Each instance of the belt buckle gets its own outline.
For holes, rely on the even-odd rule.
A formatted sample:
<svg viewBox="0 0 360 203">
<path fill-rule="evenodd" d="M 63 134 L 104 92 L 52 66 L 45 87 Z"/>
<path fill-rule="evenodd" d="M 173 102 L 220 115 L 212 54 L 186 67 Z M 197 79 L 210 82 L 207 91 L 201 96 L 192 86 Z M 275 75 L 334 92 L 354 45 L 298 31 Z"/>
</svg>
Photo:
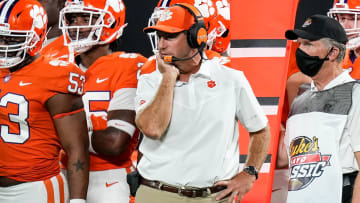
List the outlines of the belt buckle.
<svg viewBox="0 0 360 203">
<path fill-rule="evenodd" d="M 181 191 L 185 189 L 185 187 L 184 186 L 180 186 L 179 188 L 178 186 L 178 192 L 177 192 L 179 196 L 185 196 L 180 192 L 183 192 Z"/>
<path fill-rule="evenodd" d="M 163 183 L 161 182 L 158 183 L 160 184 L 156 187 L 160 190 L 162 190 Z"/>
<path fill-rule="evenodd" d="M 205 188 L 207 189 L 202 190 L 202 196 L 200 197 L 207 197 L 212 194 L 212 193 L 209 187 Z"/>
<path fill-rule="evenodd" d="M 193 191 L 192 189 L 192 198 L 198 197 L 195 195 L 197 195 L 196 192 L 195 188 Z"/>
<path fill-rule="evenodd" d="M 152 188 L 157 188 L 157 182 L 155 181 L 148 181 L 149 186 L 154 187 Z"/>
</svg>

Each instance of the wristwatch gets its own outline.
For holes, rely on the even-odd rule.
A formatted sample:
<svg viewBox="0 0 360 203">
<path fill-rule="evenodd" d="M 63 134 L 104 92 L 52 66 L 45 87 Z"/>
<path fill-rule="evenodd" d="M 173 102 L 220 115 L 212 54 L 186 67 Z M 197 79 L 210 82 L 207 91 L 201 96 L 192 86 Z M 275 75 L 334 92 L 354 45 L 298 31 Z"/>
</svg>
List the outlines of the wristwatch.
<svg viewBox="0 0 360 203">
<path fill-rule="evenodd" d="M 257 181 L 258 177 L 258 173 L 257 169 L 253 166 L 247 166 L 243 168 L 243 171 L 251 175 L 254 175 Z"/>
</svg>

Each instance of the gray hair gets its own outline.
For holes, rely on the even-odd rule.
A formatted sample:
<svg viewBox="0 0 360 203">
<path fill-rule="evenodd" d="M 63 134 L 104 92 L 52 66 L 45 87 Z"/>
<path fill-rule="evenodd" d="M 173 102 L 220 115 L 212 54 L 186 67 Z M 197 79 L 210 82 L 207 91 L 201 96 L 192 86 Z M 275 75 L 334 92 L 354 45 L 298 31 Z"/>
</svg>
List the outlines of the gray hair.
<svg viewBox="0 0 360 203">
<path fill-rule="evenodd" d="M 341 63 L 343 60 L 345 56 L 346 50 L 346 46 L 343 44 L 334 40 L 335 39 L 327 38 L 321 38 L 320 40 L 323 42 L 326 47 L 327 45 L 329 49 L 332 47 L 337 47 L 339 49 L 339 53 L 336 59 L 337 62 Z"/>
</svg>

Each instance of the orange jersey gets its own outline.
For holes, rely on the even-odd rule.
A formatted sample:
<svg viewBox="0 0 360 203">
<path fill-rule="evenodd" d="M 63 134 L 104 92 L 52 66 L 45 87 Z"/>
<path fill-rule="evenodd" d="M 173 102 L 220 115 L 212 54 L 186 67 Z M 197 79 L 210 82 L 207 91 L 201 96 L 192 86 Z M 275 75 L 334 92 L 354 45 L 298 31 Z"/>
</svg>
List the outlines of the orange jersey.
<svg viewBox="0 0 360 203">
<path fill-rule="evenodd" d="M 141 67 L 147 59 L 139 54 L 120 52 L 115 52 L 113 54 L 99 58 L 95 63 L 91 65 L 85 74 L 86 78 L 86 82 L 84 88 L 85 92 L 85 96 L 83 96 L 83 101 L 89 105 L 85 105 L 85 110 L 87 114 L 87 118 L 90 119 L 90 115 L 94 112 L 100 113 L 106 116 L 110 100 L 112 99 L 115 92 L 123 88 L 137 88 L 137 75 Z M 119 156 L 108 156 L 90 153 L 90 170 L 93 171 L 130 167 L 132 164 L 130 157 L 137 145 L 139 132 L 137 129 L 137 133 L 134 134 L 127 149 Z M 107 126 L 103 126 L 105 130 Z"/>
<path fill-rule="evenodd" d="M 208 58 L 208 59 L 212 59 L 217 58 L 219 59 L 221 64 L 226 66 L 231 67 L 230 62 L 231 62 L 231 58 L 228 56 L 223 56 L 217 52 L 212 50 L 205 50 L 205 53 Z"/>
<path fill-rule="evenodd" d="M 151 73 L 156 70 L 156 56 L 154 55 L 150 57 L 149 57 L 147 61 L 145 62 L 141 68 L 140 74 L 142 75 L 143 74 L 147 74 Z"/>
<path fill-rule="evenodd" d="M 222 56 L 219 53 L 212 50 L 205 50 L 205 53 L 209 60 L 210 59 L 219 58 L 221 64 L 226 66 L 230 67 L 230 61 L 231 63 L 230 57 Z M 156 70 L 156 59 L 155 55 L 152 56 L 148 58 L 148 59 L 141 69 L 140 75 L 141 74 L 147 74 L 151 73 Z"/>
<path fill-rule="evenodd" d="M 53 41 L 41 49 L 40 55 L 49 56 L 53 57 L 54 58 L 68 58 L 69 52 L 69 51 L 68 47 L 64 45 L 64 38 L 63 36 L 59 36 Z"/>
<path fill-rule="evenodd" d="M 5 71 L 0 72 L 0 141 L 0 176 L 5 176 L 15 180 L 28 182 L 43 180 L 59 174 L 59 151 L 61 147 L 60 141 L 55 129 L 53 121 L 46 107 L 46 103 L 48 99 L 57 94 L 68 93 L 81 95 L 85 77 L 80 69 L 76 66 L 63 61 L 55 60 L 51 60 L 47 57 L 40 57 L 32 63 L 12 73 Z"/>
<path fill-rule="evenodd" d="M 355 79 L 359 80 L 360 78 L 360 59 L 358 58 L 355 59 L 354 64 L 351 60 L 350 57 L 350 50 L 347 50 L 346 53 L 345 57 L 343 61 L 342 66 L 344 69 L 348 69 L 350 71 L 350 75 Z"/>
</svg>

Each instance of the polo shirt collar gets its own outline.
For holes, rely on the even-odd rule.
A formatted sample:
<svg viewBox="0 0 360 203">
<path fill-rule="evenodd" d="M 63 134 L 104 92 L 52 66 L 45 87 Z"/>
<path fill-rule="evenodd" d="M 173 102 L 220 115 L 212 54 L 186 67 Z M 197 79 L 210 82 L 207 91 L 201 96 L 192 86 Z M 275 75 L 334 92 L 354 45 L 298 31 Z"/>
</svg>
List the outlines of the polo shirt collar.
<svg viewBox="0 0 360 203">
<path fill-rule="evenodd" d="M 356 81 L 349 75 L 349 71 L 347 70 L 343 70 L 343 72 L 331 81 L 325 86 L 323 90 L 326 90 L 332 88 L 341 84 L 348 83 L 346 82 Z M 318 91 L 317 87 L 315 85 L 313 80 L 311 83 L 311 91 Z"/>
<path fill-rule="evenodd" d="M 205 66 L 206 63 L 210 62 L 209 60 L 205 59 L 203 59 L 199 70 L 195 73 L 190 76 L 194 78 L 198 77 L 202 77 L 207 79 L 211 79 L 211 76 L 209 66 Z"/>
</svg>

